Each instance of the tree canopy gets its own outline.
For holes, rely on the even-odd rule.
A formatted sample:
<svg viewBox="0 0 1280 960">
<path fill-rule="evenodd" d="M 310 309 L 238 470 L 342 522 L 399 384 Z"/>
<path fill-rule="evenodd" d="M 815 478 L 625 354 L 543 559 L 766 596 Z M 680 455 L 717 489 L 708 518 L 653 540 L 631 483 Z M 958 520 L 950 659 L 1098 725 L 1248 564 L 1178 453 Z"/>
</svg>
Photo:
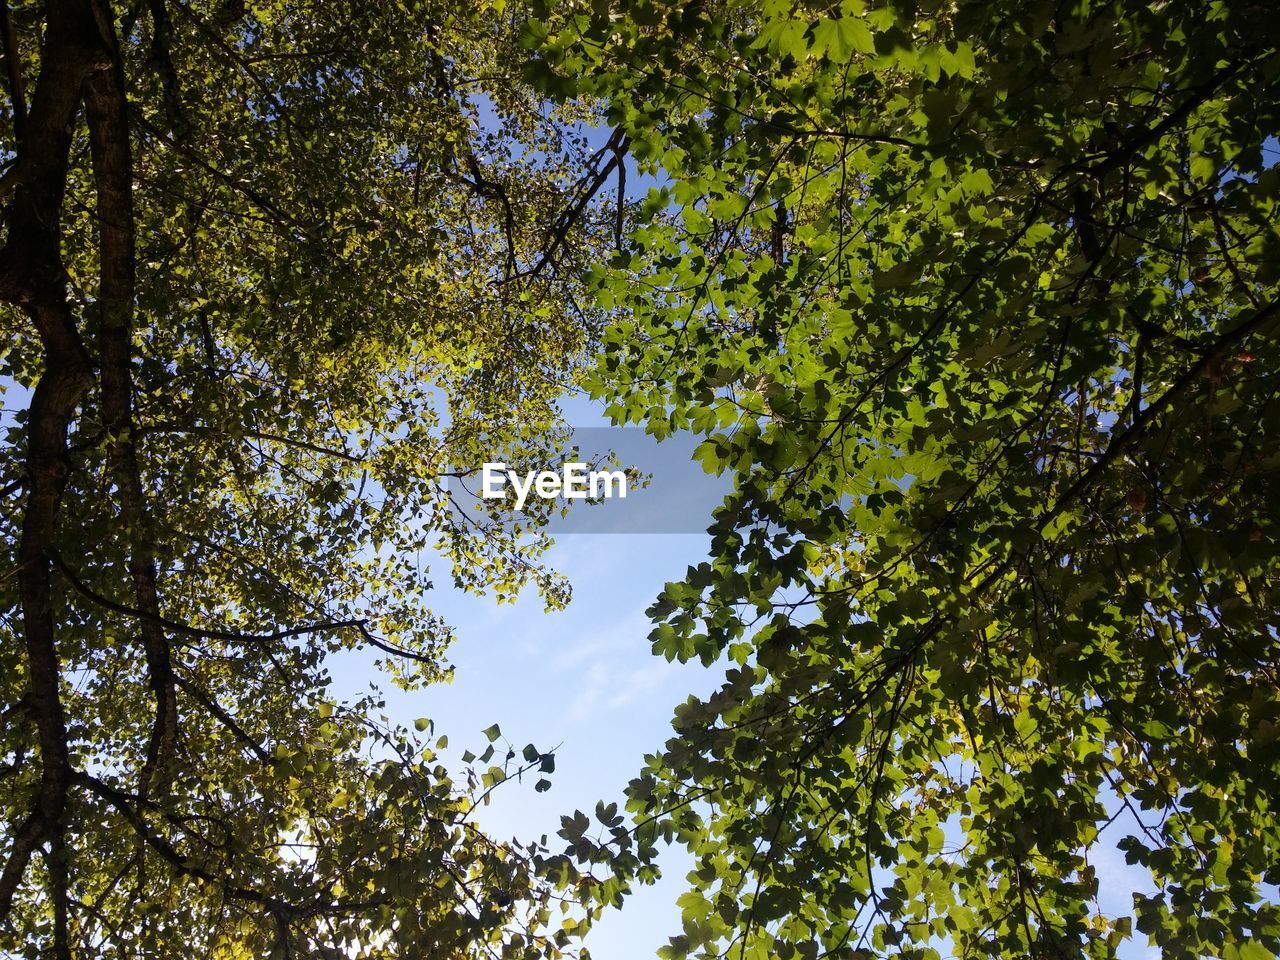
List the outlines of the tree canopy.
<svg viewBox="0 0 1280 960">
<path fill-rule="evenodd" d="M 713 526 L 712 556 L 667 587 L 652 609 L 656 653 L 726 667 L 722 688 L 677 710 L 674 736 L 629 788 L 630 823 L 565 823 L 574 853 L 625 879 L 649 879 L 658 839 L 682 842 L 696 860 L 667 957 L 1112 957 L 1134 936 L 1169 958 L 1275 956 L 1280 945 L 1278 633 L 1277 342 L 1280 60 L 1273 14 L 1260 4 L 1212 2 L 658 2 L 631 4 L 547 4 L 525 30 L 533 79 L 554 96 L 599 96 L 643 171 L 655 178 L 624 248 L 592 271 L 597 300 L 612 316 L 592 385 L 617 422 L 705 433 L 702 462 L 736 482 Z M 1116 848 L 1154 884 L 1118 916 L 1101 908 L 1099 859 Z"/>
<path fill-rule="evenodd" d="M 979 2 L 975 0 L 380 2 L 300 0 L 26 0 L 2 5 L 0 383 L 6 390 L 0 607 L 0 951 L 30 957 L 557 957 L 632 886 L 654 880 L 662 842 L 683 844 L 695 860 L 666 958 L 1114 957 L 1144 938 L 1165 957 L 1258 960 L 1280 954 L 1280 760 L 1277 337 L 1280 309 L 1280 34 L 1264 4 L 1220 0 Z M 551 753 L 508 745 L 497 728 L 456 784 L 429 719 L 410 731 L 379 718 L 380 694 L 340 703 L 329 675 L 335 654 L 371 650 L 404 687 L 442 679 L 451 630 L 430 608 L 433 577 L 504 600 L 528 586 L 559 607 L 569 586 L 544 566 L 541 528 L 482 523 L 451 509 L 443 476 L 498 449 L 545 456 L 563 428 L 557 400 L 583 384 L 617 423 L 705 435 L 698 459 L 734 483 L 712 522 L 710 556 L 664 589 L 651 610 L 655 653 L 725 671 L 722 687 L 677 709 L 672 740 L 647 760 L 624 800 L 563 818 L 564 851 L 488 837 L 473 823 L 476 806 L 514 772 L 554 770 Z M 1117 853 L 1151 880 L 1118 914 L 1103 865 Z M 627 170 L 640 172 L 648 193 L 629 200 Z"/>
<path fill-rule="evenodd" d="M 472 463 L 494 438 L 537 447 L 560 421 L 556 404 L 595 336 L 591 312 L 576 307 L 575 277 L 596 228 L 584 210 L 613 154 L 587 155 L 577 107 L 553 108 L 520 78 L 515 16 L 501 4 L 298 2 L 48 0 L 5 4 L 0 363 L 8 398 L 5 421 L 0 732 L 0 952 L 31 957 L 304 957 L 552 956 L 560 947 L 538 931 L 553 892 L 529 867 L 536 848 L 496 843 L 475 828 L 471 807 L 505 773 L 500 754 L 479 784 L 454 784 L 423 735 L 378 721 L 378 695 L 345 705 L 330 696 L 329 655 L 356 647 L 376 652 L 401 684 L 440 678 L 450 629 L 429 608 L 432 575 L 502 598 L 529 584 L 558 606 L 569 588 L 537 560 L 544 543 L 497 527 L 460 526 L 439 484 L 450 463 Z M 550 770 L 554 761 L 531 747 L 515 763 Z"/>
</svg>

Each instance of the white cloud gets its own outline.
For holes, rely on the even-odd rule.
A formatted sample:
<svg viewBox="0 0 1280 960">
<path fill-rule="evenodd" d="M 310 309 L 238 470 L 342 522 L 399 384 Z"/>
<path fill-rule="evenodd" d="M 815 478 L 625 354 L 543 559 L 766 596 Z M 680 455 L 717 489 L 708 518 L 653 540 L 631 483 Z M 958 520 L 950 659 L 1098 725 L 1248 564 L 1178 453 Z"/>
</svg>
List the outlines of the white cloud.
<svg viewBox="0 0 1280 960">
<path fill-rule="evenodd" d="M 653 657 L 647 637 L 650 627 L 644 616 L 631 616 L 562 648 L 556 658 L 557 667 L 576 674 L 573 685 L 577 692 L 566 713 L 567 721 L 575 723 L 620 711 L 666 689 L 671 691 L 673 702 L 685 692 L 689 684 L 676 682 L 676 678 L 682 671 L 681 666 Z"/>
</svg>

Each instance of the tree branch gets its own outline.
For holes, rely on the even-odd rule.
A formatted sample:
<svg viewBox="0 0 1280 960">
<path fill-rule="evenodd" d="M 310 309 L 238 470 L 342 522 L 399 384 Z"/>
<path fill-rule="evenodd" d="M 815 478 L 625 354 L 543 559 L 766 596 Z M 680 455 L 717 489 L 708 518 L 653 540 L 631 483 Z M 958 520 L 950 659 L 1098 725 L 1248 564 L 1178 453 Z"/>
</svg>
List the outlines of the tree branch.
<svg viewBox="0 0 1280 960">
<path fill-rule="evenodd" d="M 556 264 L 558 254 L 587 206 L 605 185 L 614 169 L 620 165 L 626 149 L 627 139 L 623 129 L 619 128 L 614 130 L 607 142 L 593 157 L 591 163 L 596 164 L 603 160 L 603 164 L 581 179 L 575 190 L 575 197 L 556 219 L 548 231 L 544 249 L 538 261 L 527 270 L 513 275 L 510 279 L 536 279 L 546 267 Z"/>
<path fill-rule="evenodd" d="M 199 639 L 219 639 L 234 642 L 264 643 L 317 632 L 347 628 L 360 628 L 368 622 L 364 617 L 306 625 L 262 634 L 251 634 L 215 628 L 200 628 L 166 618 L 148 611 L 116 602 L 100 594 L 81 581 L 60 556 L 55 553 L 52 560 L 76 591 L 99 605 L 118 613 L 143 621 L 150 621 L 171 632 Z"/>
<path fill-rule="evenodd" d="M 148 510 L 140 474 L 133 422 L 132 341 L 136 262 L 136 245 L 133 203 L 133 170 L 124 75 L 115 33 L 104 38 L 109 47 L 110 67 L 94 71 L 86 85 L 85 100 L 97 197 L 99 229 L 99 330 L 100 382 L 103 423 L 108 436 L 107 456 L 119 492 L 120 518 L 128 551 L 127 564 L 138 608 L 150 615 L 140 624 L 149 681 L 155 703 L 153 728 L 139 782 L 138 793 L 146 798 L 153 785 L 163 791 L 177 736 L 177 704 L 169 645 L 161 625 L 156 565 L 148 528 Z"/>
</svg>

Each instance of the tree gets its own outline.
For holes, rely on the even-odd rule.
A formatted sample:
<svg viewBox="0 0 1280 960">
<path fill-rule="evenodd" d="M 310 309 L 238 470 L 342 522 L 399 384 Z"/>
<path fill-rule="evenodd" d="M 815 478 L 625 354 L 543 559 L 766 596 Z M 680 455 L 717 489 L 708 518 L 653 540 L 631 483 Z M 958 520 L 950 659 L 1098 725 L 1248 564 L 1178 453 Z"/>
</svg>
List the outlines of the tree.
<svg viewBox="0 0 1280 960">
<path fill-rule="evenodd" d="M 733 475 L 736 489 L 715 517 L 711 557 L 665 589 L 652 610 L 656 653 L 726 666 L 722 688 L 677 710 L 674 736 L 628 790 L 632 822 L 613 825 L 599 841 L 570 824 L 577 855 L 645 880 L 658 839 L 679 840 L 696 858 L 670 957 L 1112 957 L 1138 929 L 1166 958 L 1275 956 L 1280 945 L 1280 863 L 1277 644 L 1280 615 L 1277 298 L 1280 103 L 1275 21 L 1263 4 L 1181 1 L 1162 3 L 712 2 L 648 3 L 547 5 L 525 33 L 540 54 L 529 75 L 560 96 L 598 95 L 653 187 L 638 205 L 627 248 L 592 271 L 599 304 L 615 315 L 593 385 L 617 421 L 704 432 L 703 463 Z M 1104 911 L 1097 857 L 1117 847 L 1154 885 L 1118 916 Z"/>
<path fill-rule="evenodd" d="M 150 0 L 115 9 L 105 0 L 52 0 L 4 6 L 4 244 L 0 259 L 3 381 L 16 405 L 5 411 L 3 645 L 0 650 L 1 772 L 0 949 L 30 957 L 555 956 L 568 937 L 541 931 L 555 887 L 534 875 L 540 848 L 494 842 L 471 825 L 469 789 L 455 785 L 421 736 L 377 721 L 377 694 L 347 705 L 330 696 L 329 655 L 356 648 L 378 651 L 400 684 L 440 678 L 450 631 L 430 610 L 424 550 L 434 548 L 459 585 L 503 598 L 529 583 L 560 604 L 568 587 L 536 560 L 544 542 L 462 522 L 439 484 L 450 464 L 471 464 L 494 438 L 535 451 L 555 434 L 562 383 L 575 377 L 594 330 L 591 312 L 575 308 L 574 266 L 597 229 L 588 205 L 614 155 L 583 161 L 576 106 L 553 110 L 518 77 L 513 18 L 501 2 L 474 4 Z M 522 765 L 550 770 L 552 758 L 527 747 Z M 486 789 L 505 777 L 508 763 L 482 773 Z"/>
</svg>

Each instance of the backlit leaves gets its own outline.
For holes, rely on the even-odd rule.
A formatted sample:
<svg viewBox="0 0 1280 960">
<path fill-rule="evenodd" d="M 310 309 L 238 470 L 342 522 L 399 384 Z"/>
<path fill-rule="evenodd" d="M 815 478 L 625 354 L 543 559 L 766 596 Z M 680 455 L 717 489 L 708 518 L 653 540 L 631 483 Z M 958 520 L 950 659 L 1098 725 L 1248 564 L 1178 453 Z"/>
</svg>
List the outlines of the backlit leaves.
<svg viewBox="0 0 1280 960">
<path fill-rule="evenodd" d="M 743 2 L 549 10 L 543 24 L 560 82 L 606 97 L 611 118 L 646 146 L 636 157 L 657 181 L 626 251 L 589 275 L 613 321 L 592 386 L 617 422 L 706 434 L 697 454 L 706 470 L 732 472 L 736 487 L 713 522 L 712 557 L 666 588 L 652 609 L 654 653 L 725 668 L 722 688 L 677 710 L 674 735 L 628 792 L 634 822 L 687 846 L 696 864 L 667 956 L 1114 956 L 1134 936 L 1171 957 L 1275 955 L 1279 942 L 1276 724 L 1277 569 L 1275 512 L 1277 179 L 1280 59 L 1260 8 L 1223 4 L 848 4 L 823 6 Z M 624 879 L 648 862 L 628 851 L 611 862 Z M 576 844 L 577 857 L 609 862 L 612 849 Z M 1120 848 L 1132 869 L 1103 876 Z"/>
</svg>

